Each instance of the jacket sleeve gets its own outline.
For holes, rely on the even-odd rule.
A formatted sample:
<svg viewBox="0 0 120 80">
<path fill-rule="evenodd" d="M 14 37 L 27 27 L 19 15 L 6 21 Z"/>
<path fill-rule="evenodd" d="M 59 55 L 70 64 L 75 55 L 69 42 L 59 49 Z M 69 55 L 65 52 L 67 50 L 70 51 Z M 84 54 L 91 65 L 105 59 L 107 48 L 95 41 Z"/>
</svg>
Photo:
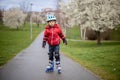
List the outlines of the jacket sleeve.
<svg viewBox="0 0 120 80">
<path fill-rule="evenodd" d="M 43 39 L 42 46 L 43 47 L 45 47 L 46 43 L 46 42 L 48 39 L 48 35 L 47 30 L 45 30 Z"/>
<path fill-rule="evenodd" d="M 45 28 L 43 40 L 44 41 L 46 42 L 48 39 L 48 34 L 46 29 Z"/>
<path fill-rule="evenodd" d="M 63 41 L 63 43 L 67 45 L 67 41 L 63 33 L 62 32 L 61 28 L 60 31 L 59 35 L 60 37 Z"/>
<path fill-rule="evenodd" d="M 65 37 L 61 29 L 59 27 L 59 35 L 62 40 L 66 38 Z"/>
</svg>

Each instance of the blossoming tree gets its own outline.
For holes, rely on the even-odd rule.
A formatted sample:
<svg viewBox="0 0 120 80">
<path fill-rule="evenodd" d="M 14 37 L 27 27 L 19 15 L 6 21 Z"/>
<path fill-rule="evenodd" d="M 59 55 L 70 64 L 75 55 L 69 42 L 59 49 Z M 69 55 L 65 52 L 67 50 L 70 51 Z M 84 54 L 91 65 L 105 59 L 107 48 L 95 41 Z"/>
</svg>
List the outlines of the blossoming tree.
<svg viewBox="0 0 120 80">
<path fill-rule="evenodd" d="M 10 28 L 14 28 L 19 29 L 19 28 L 24 22 L 26 15 L 27 14 L 25 14 L 18 8 L 14 8 L 10 9 L 4 12 L 3 17 L 3 21 L 4 25 L 5 25 Z"/>
<path fill-rule="evenodd" d="M 100 33 L 106 31 L 108 28 L 113 29 L 117 27 L 118 27 L 118 26 L 120 23 L 120 0 L 79 0 L 73 1 L 75 0 L 70 0 L 71 3 L 68 3 L 72 5 L 67 5 L 73 10 L 70 13 L 73 14 L 72 16 L 73 20 L 72 18 L 71 21 L 74 22 L 74 24 L 79 24 L 82 30 L 83 29 L 89 28 L 95 30 L 97 34 L 97 43 L 100 44 L 101 42 L 101 40 Z M 68 14 L 67 12 L 65 13 L 69 15 L 69 12 Z M 74 7 L 74 9 L 72 8 L 70 7 Z M 73 21 L 74 20 L 76 21 Z"/>
</svg>

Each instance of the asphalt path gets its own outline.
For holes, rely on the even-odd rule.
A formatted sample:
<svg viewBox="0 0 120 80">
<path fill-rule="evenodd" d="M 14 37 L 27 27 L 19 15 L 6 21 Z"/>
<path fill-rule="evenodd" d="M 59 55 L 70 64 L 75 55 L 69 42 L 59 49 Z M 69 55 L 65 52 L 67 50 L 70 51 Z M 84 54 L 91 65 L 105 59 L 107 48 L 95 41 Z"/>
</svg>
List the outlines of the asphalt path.
<svg viewBox="0 0 120 80">
<path fill-rule="evenodd" d="M 47 47 L 43 49 L 41 46 L 43 35 L 43 33 L 41 33 L 31 45 L 27 48 L 22 51 L 16 56 L 1 68 L 0 69 L 0 80 L 99 80 L 101 79 L 89 71 L 84 68 L 80 65 L 69 58 L 65 56 L 62 53 L 61 56 L 62 74 L 58 74 L 56 68 L 54 72 L 48 73 L 45 72 L 45 69 L 48 64 L 48 54 L 47 56 L 48 50 L 48 46 L 45 46 Z"/>
</svg>

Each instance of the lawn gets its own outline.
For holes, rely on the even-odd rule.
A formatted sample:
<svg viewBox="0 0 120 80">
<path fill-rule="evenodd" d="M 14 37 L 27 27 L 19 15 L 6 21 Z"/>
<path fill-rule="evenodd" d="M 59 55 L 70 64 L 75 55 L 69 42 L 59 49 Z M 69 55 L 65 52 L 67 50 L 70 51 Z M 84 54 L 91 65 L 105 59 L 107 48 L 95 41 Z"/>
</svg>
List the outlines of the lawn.
<svg viewBox="0 0 120 80">
<path fill-rule="evenodd" d="M 67 35 L 66 35 L 68 39 L 74 39 L 74 41 L 68 41 L 68 46 L 63 46 L 62 44 L 61 49 L 63 53 L 79 63 L 83 66 L 87 68 L 93 72 L 98 75 L 103 79 L 108 80 L 120 80 L 120 59 L 119 61 L 120 57 L 120 35 L 119 37 L 120 31 L 120 27 L 114 30 L 112 30 L 111 35 L 111 37 L 110 35 L 112 41 L 102 41 L 102 45 L 98 46 L 97 44 L 96 46 L 96 41 L 78 41 L 80 40 L 80 36 L 79 27 L 75 26 L 77 27 L 69 28 L 67 28 Z"/>
<path fill-rule="evenodd" d="M 18 53 L 25 48 L 27 48 L 34 40 L 37 36 L 43 29 L 45 27 L 38 27 L 35 25 L 33 25 L 33 38 L 31 41 L 30 36 L 30 27 L 29 27 L 30 25 L 28 24 L 24 25 L 18 30 L 14 29 L 10 29 L 1 24 L 0 25 L 0 66 L 4 65 L 6 63 L 11 59 Z M 43 26 L 45 25 L 40 25 Z"/>
<path fill-rule="evenodd" d="M 114 40 L 119 40 L 120 42 L 120 27 L 118 28 L 113 30 L 111 35 L 111 39 Z"/>
<path fill-rule="evenodd" d="M 80 38 L 80 27 L 78 26 L 73 26 L 75 27 L 71 27 L 67 28 L 66 35 L 68 39 L 75 39 L 79 40 Z M 120 41 L 120 35 L 119 37 L 120 31 L 120 27 L 117 28 L 112 30 L 110 34 L 111 34 L 110 37 L 111 41 L 112 40 Z M 104 35 L 103 33 L 102 36 Z"/>
<path fill-rule="evenodd" d="M 67 38 L 72 39 L 80 39 L 80 31 L 79 26 L 74 26 L 76 27 L 68 28 L 67 29 L 66 33 L 67 37 Z"/>
<path fill-rule="evenodd" d="M 68 41 L 68 45 L 67 46 L 61 45 L 61 51 L 67 56 L 71 58 L 82 65 L 83 66 L 90 70 L 99 76 L 104 80 L 120 80 L 120 42 L 107 41 L 106 43 L 106 41 L 102 42 L 102 45 L 96 45 L 96 41 Z"/>
<path fill-rule="evenodd" d="M 107 80 L 120 80 L 120 63 L 119 65 L 120 59 L 120 42 L 110 41 L 106 41 L 102 42 L 102 45 L 96 45 L 96 41 L 68 41 L 68 45 L 67 46 L 61 45 L 61 51 L 64 52 L 65 55 L 71 58 L 82 65 L 102 78 L 102 79 Z M 37 36 L 43 29 L 44 27 L 44 25 L 40 25 L 43 26 L 43 27 L 38 27 L 35 25 L 33 25 L 33 40 L 30 39 L 30 29 L 29 24 L 24 25 L 18 30 L 14 29 L 10 29 L 4 26 L 5 25 L 0 25 L 0 66 L 4 65 L 6 63 L 11 59 L 18 53 L 22 50 L 28 47 L 34 40 Z M 68 29 L 67 33 L 67 37 L 74 39 L 80 39 L 79 36 L 80 36 L 79 29 L 77 26 L 76 28 L 74 28 Z M 114 34 L 116 34 L 115 32 Z"/>
</svg>

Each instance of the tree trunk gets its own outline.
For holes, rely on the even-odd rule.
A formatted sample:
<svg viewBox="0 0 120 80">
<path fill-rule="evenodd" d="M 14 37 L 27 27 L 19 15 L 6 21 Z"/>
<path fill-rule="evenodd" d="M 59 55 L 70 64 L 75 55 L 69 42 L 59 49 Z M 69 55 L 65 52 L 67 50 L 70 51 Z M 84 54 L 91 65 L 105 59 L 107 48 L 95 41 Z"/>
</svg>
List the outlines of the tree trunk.
<svg viewBox="0 0 120 80">
<path fill-rule="evenodd" d="M 81 28 L 81 39 L 84 40 L 84 30 L 85 29 Z"/>
<path fill-rule="evenodd" d="M 83 38 L 85 41 L 86 37 L 86 29 L 85 27 L 83 34 L 84 32 L 83 36 L 84 34 L 84 38 Z"/>
<path fill-rule="evenodd" d="M 97 37 L 97 45 L 101 45 L 101 35 L 100 31 L 96 31 Z"/>
<path fill-rule="evenodd" d="M 82 34 L 83 32 L 81 26 L 79 24 L 80 29 L 79 27 L 80 31 L 80 35 L 81 41 L 83 39 Z"/>
<path fill-rule="evenodd" d="M 19 28 L 19 26 L 17 26 L 17 31 Z"/>
<path fill-rule="evenodd" d="M 39 23 L 37 23 L 37 27 L 39 27 Z"/>
</svg>

